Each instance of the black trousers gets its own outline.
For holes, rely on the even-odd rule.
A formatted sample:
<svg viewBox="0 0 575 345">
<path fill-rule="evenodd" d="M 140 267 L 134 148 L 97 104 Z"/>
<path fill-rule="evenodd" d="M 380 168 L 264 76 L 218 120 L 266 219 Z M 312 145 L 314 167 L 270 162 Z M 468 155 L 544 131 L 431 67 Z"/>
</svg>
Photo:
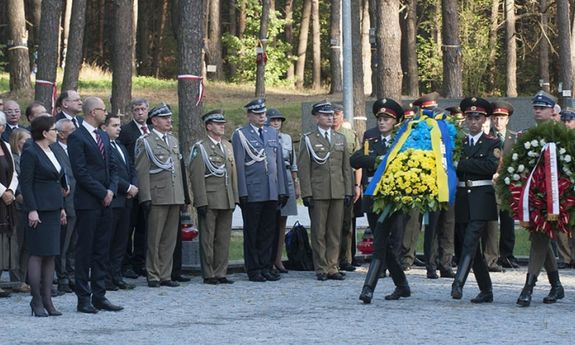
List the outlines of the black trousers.
<svg viewBox="0 0 575 345">
<path fill-rule="evenodd" d="M 271 268 L 273 263 L 272 258 L 272 249 L 274 242 L 274 233 L 277 233 L 276 228 L 277 201 L 267 201 L 263 202 L 248 202 L 242 209 L 244 241 L 244 257 L 246 272 L 251 277 Z"/>
<path fill-rule="evenodd" d="M 145 263 L 147 247 L 147 216 L 149 212 L 144 206 L 139 203 L 136 197 L 133 202 L 133 207 L 131 208 L 131 212 L 130 219 L 131 217 L 130 231 L 128 237 L 127 254 L 124 266 L 131 266 L 135 268 L 145 268 Z"/>
<path fill-rule="evenodd" d="M 78 234 L 76 248 L 75 271 L 76 286 L 75 291 L 79 299 L 89 299 L 91 295 L 95 300 L 104 298 L 106 291 L 105 286 L 105 282 L 107 274 L 112 216 L 112 209 L 103 207 L 98 209 L 75 210 L 78 218 L 77 224 Z"/>
<path fill-rule="evenodd" d="M 489 273 L 487 264 L 480 248 L 480 240 L 487 227 L 487 221 L 470 220 L 469 223 L 461 224 L 465 226 L 465 233 L 459 261 L 457 276 L 460 276 L 460 270 L 465 268 L 465 272 L 461 272 L 463 278 L 460 283 L 463 287 L 472 266 L 478 286 L 481 291 L 492 291 L 492 284 Z M 467 266 L 462 264 L 467 260 L 471 263 Z"/>
<path fill-rule="evenodd" d="M 108 279 L 112 281 L 122 280 L 122 266 L 126 253 L 126 248 L 128 243 L 130 230 L 132 206 L 127 206 L 122 208 L 113 208 L 111 213 L 113 213 L 111 226 L 109 260 Z"/>
<path fill-rule="evenodd" d="M 500 236 L 499 249 L 501 258 L 512 258 L 515 242 L 515 224 L 513 219 L 508 211 L 501 210 L 499 213 L 500 225 Z"/>
<path fill-rule="evenodd" d="M 378 259 L 382 261 L 382 269 L 388 268 L 391 277 L 396 286 L 403 286 L 406 279 L 405 275 L 403 271 L 399 257 L 404 229 L 409 216 L 403 213 L 397 212 L 389 216 L 382 222 L 377 222 L 379 215 L 370 212 L 368 215 L 368 220 L 370 227 L 374 224 L 373 232 L 374 240 L 374 251 L 372 255 L 372 259 Z"/>
</svg>

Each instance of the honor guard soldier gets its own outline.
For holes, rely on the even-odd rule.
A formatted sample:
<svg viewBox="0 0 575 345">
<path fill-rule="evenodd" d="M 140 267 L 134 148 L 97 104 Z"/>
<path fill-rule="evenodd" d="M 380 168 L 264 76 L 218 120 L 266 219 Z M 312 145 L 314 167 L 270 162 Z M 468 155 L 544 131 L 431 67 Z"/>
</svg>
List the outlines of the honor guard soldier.
<svg viewBox="0 0 575 345">
<path fill-rule="evenodd" d="M 317 125 L 316 129 L 303 135 L 301 139 L 298 161 L 301 190 L 303 202 L 309 211 L 311 222 L 311 231 L 313 258 L 317 280 L 324 281 L 328 279 L 343 280 L 345 276 L 338 271 L 338 263 L 344 207 L 352 204 L 352 182 L 345 136 L 332 130 L 334 112 L 331 103 L 324 101 L 313 105 L 312 111 Z"/>
<path fill-rule="evenodd" d="M 273 268 L 272 247 L 274 243 L 274 232 L 276 228 L 276 212 L 278 207 L 286 204 L 288 196 L 287 182 L 283 166 L 284 162 L 277 129 L 264 126 L 266 120 L 266 107 L 263 99 L 258 98 L 245 105 L 247 113 L 248 124 L 236 130 L 232 137 L 232 143 L 237 172 L 239 201 L 242 212 L 244 227 L 244 255 L 246 272 L 250 281 L 256 282 L 275 281 L 280 279 L 280 275 Z"/>
<path fill-rule="evenodd" d="M 197 208 L 201 249 L 200 254 L 202 269 L 203 280 L 205 284 L 234 283 L 226 277 L 228 262 L 229 244 L 232 225 L 232 217 L 235 204 L 239 202 L 237 195 L 237 186 L 235 166 L 232 145 L 223 139 L 226 121 L 223 110 L 215 110 L 205 114 L 202 118 L 207 132 L 207 137 L 195 143 L 191 151 L 190 165 L 191 169 L 191 181 L 194 198 L 194 206 Z"/>
<path fill-rule="evenodd" d="M 362 291 L 359 299 L 367 304 L 371 303 L 376 285 L 381 271 L 386 265 L 396 287 L 392 294 L 385 296 L 385 300 L 396 300 L 402 297 L 410 297 L 410 289 L 405 274 L 402 269 L 399 257 L 399 251 L 408 215 L 401 212 L 397 212 L 389 216 L 383 222 L 378 222 L 379 214 L 373 212 L 373 202 L 371 197 L 364 197 L 364 209 L 367 214 L 369 225 L 374 235 L 374 250 Z M 357 169 L 363 169 L 363 185 L 367 186 L 375 172 L 379 158 L 386 154 L 391 145 L 394 126 L 402 120 L 403 110 L 398 103 L 391 99 L 380 99 L 373 104 L 373 112 L 377 119 L 378 126 L 375 128 L 379 135 L 364 139 L 363 148 L 353 153 L 350 159 L 351 166 Z"/>
<path fill-rule="evenodd" d="M 480 239 L 486 230 L 488 221 L 497 220 L 497 210 L 492 177 L 496 173 L 501 155 L 500 141 L 496 138 L 486 134 L 482 131 L 482 126 L 492 111 L 491 104 L 484 99 L 476 97 L 469 97 L 461 101 L 460 106 L 464 112 L 469 133 L 463 143 L 463 151 L 460 159 L 456 166 L 456 171 L 458 179 L 458 187 L 456 192 L 455 211 L 455 225 L 464 228 L 464 239 L 456 275 L 452 287 L 451 295 L 453 299 L 461 299 L 463 287 L 472 266 L 480 292 L 476 297 L 471 300 L 472 303 L 489 303 L 493 301 L 492 285 L 487 265 L 480 249 Z"/>
<path fill-rule="evenodd" d="M 172 135 L 172 113 L 170 107 L 164 103 L 150 110 L 147 122 L 153 126 L 152 130 L 138 139 L 135 146 L 135 162 L 138 179 L 140 183 L 139 201 L 148 211 L 148 217 L 146 265 L 148 286 L 154 288 L 161 286 L 175 287 L 180 285 L 176 282 L 171 280 L 171 275 L 173 263 L 173 255 L 176 245 L 178 233 L 180 209 L 186 202 L 185 193 L 185 184 L 182 172 L 180 147 L 177 138 Z"/>
</svg>

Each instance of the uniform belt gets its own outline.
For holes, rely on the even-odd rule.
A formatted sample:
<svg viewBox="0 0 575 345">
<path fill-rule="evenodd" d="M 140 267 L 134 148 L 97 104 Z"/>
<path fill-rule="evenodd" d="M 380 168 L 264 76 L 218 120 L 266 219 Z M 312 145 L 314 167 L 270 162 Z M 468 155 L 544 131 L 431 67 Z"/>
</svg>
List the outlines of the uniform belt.
<svg viewBox="0 0 575 345">
<path fill-rule="evenodd" d="M 458 182 L 458 187 L 473 187 L 488 186 L 493 185 L 493 184 L 492 180 L 466 180 L 468 181 Z"/>
</svg>

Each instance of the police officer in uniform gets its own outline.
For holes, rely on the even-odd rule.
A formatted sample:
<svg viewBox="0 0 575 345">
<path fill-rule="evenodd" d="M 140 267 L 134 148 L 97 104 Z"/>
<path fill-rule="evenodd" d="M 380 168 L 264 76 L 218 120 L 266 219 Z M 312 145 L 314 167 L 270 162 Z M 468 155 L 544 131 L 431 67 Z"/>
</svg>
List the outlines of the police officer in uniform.
<svg viewBox="0 0 575 345">
<path fill-rule="evenodd" d="M 223 139 L 225 120 L 223 110 L 214 110 L 202 116 L 208 137 L 195 143 L 191 151 L 191 180 L 194 202 L 198 215 L 201 252 L 200 252 L 203 280 L 205 284 L 234 283 L 226 277 L 228 262 L 229 244 L 231 232 L 233 211 L 238 200 L 235 164 L 232 145 Z"/>
<path fill-rule="evenodd" d="M 324 101 L 313 105 L 312 111 L 318 127 L 313 131 L 304 134 L 301 139 L 298 161 L 301 190 L 303 202 L 309 211 L 311 222 L 311 231 L 313 258 L 317 280 L 324 281 L 328 279 L 343 280 L 345 276 L 338 271 L 338 263 L 344 207 L 350 207 L 352 200 L 352 187 L 351 170 L 349 164 L 349 154 L 346 148 L 346 139 L 344 135 L 332 130 L 334 112 L 331 103 Z"/>
<path fill-rule="evenodd" d="M 173 255 L 177 240 L 180 209 L 185 203 L 184 184 L 184 177 L 182 173 L 180 148 L 177 138 L 172 135 L 172 113 L 170 107 L 164 103 L 150 110 L 147 122 L 153 124 L 153 129 L 147 134 L 143 135 L 137 140 L 135 148 L 135 162 L 138 179 L 140 183 L 139 202 L 148 210 L 146 268 L 147 272 L 148 286 L 154 288 L 161 286 L 175 287 L 180 285 L 171 279 L 173 260 Z"/>
<path fill-rule="evenodd" d="M 367 214 L 369 224 L 374 233 L 374 250 L 363 288 L 359 298 L 366 304 L 370 304 L 382 267 L 387 266 L 391 277 L 396 287 L 392 294 L 385 296 L 385 300 L 396 300 L 402 297 L 410 297 L 410 289 L 405 274 L 402 269 L 399 257 L 399 250 L 403 236 L 403 232 L 409 216 L 401 211 L 388 216 L 383 222 L 378 222 L 379 214 L 373 213 L 373 203 L 370 197 L 365 196 L 364 209 Z M 362 168 L 364 173 L 367 178 L 363 181 L 365 185 L 370 181 L 377 167 L 378 158 L 386 154 L 392 142 L 392 135 L 394 127 L 401 120 L 403 113 L 402 107 L 395 101 L 391 99 L 380 99 L 373 104 L 373 113 L 377 118 L 379 135 L 364 140 L 363 148 L 353 153 L 350 159 L 351 166 L 357 169 Z"/>
<path fill-rule="evenodd" d="M 456 169 L 458 180 L 455 205 L 455 219 L 456 225 L 465 229 L 465 234 L 457 271 L 452 287 L 451 295 L 453 299 L 461 299 L 463 286 L 472 267 L 480 290 L 479 294 L 470 301 L 473 303 L 489 303 L 493 301 L 492 285 L 487 266 L 479 246 L 480 238 L 485 231 L 489 221 L 497 220 L 497 209 L 492 178 L 497 169 L 501 155 L 500 142 L 497 138 L 484 134 L 482 129 L 487 117 L 491 115 L 492 109 L 490 103 L 484 99 L 476 97 L 470 97 L 462 100 L 460 106 L 464 112 L 469 133 L 463 143 L 463 151 Z"/>
<path fill-rule="evenodd" d="M 265 101 L 259 97 L 245 105 L 247 112 L 248 124 L 236 130 L 232 137 L 232 143 L 238 179 L 238 193 L 244 226 L 244 251 L 245 265 L 249 280 L 255 282 L 276 281 L 280 279 L 280 275 L 273 268 L 273 259 L 274 232 L 276 228 L 276 212 L 279 207 L 285 205 L 288 199 L 288 188 L 282 151 L 277 130 L 273 128 L 264 126 L 267 119 Z"/>
</svg>

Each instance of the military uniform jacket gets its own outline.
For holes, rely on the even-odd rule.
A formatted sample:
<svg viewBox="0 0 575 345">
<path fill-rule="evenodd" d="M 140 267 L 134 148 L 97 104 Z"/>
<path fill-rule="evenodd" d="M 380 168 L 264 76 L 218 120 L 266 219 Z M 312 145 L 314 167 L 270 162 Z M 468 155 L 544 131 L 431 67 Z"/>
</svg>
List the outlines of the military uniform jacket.
<svg viewBox="0 0 575 345">
<path fill-rule="evenodd" d="M 139 192 L 138 197 L 140 203 L 151 200 L 152 205 L 183 205 L 185 201 L 184 183 L 182 172 L 180 148 L 177 139 L 171 134 L 167 133 L 169 146 L 155 131 L 154 131 L 140 137 L 136 142 L 135 155 L 135 163 L 139 184 Z"/>
<path fill-rule="evenodd" d="M 196 143 L 192 148 L 190 165 L 191 171 L 191 181 L 194 200 L 193 205 L 196 207 L 207 206 L 211 209 L 234 209 L 238 200 L 236 170 L 232 145 L 228 142 L 224 140 L 221 141 L 224 151 L 218 148 L 209 137 Z M 218 172 L 212 174 L 205 161 L 206 155 L 212 167 L 220 168 L 223 164 L 225 173 L 220 177 Z M 205 153 L 205 157 L 202 151 L 202 147 Z"/>
<path fill-rule="evenodd" d="M 352 154 L 350 158 L 350 164 L 355 169 L 363 169 L 362 178 L 362 185 L 366 186 L 369 183 L 377 168 L 376 163 L 377 158 L 386 154 L 388 149 L 384 140 L 381 139 L 381 135 L 379 131 L 376 131 L 376 136 L 366 137 L 365 136 L 363 146 Z"/>
<path fill-rule="evenodd" d="M 491 136 L 483 134 L 474 146 L 470 146 L 468 141 L 470 137 L 466 136 L 463 143 L 463 151 L 456 170 L 459 182 L 487 180 L 492 180 L 493 176 L 496 172 L 501 154 L 501 144 L 499 140 Z M 456 222 L 461 223 L 466 223 L 472 220 L 490 221 L 498 219 L 495 191 L 493 185 L 485 185 L 487 186 L 467 187 L 457 187 L 455 207 Z"/>
<path fill-rule="evenodd" d="M 352 187 L 351 170 L 349 166 L 349 154 L 346 148 L 346 141 L 345 136 L 335 131 L 331 131 L 331 143 L 316 130 L 303 135 L 300 142 L 300 148 L 298 162 L 300 185 L 302 198 L 311 197 L 318 200 L 342 199 L 347 195 L 352 195 Z M 321 159 L 325 158 L 329 152 L 329 157 L 324 164 L 319 163 L 312 157 L 314 155 Z M 310 152 L 306 143 L 306 137 L 308 138 L 313 151 L 313 155 Z"/>
<path fill-rule="evenodd" d="M 258 202 L 278 200 L 278 195 L 288 195 L 288 190 L 286 176 L 285 172 L 282 166 L 284 163 L 282 152 L 282 148 L 280 144 L 277 130 L 270 127 L 262 127 L 263 141 L 251 125 L 247 124 L 246 126 L 237 129 L 232 136 L 232 143 L 234 156 L 236 164 L 238 195 L 239 198 L 248 197 L 248 202 Z M 262 157 L 265 153 L 265 159 L 258 161 L 253 159 L 250 154 Z M 245 140 L 246 150 L 242 140 L 242 134 Z"/>
</svg>

